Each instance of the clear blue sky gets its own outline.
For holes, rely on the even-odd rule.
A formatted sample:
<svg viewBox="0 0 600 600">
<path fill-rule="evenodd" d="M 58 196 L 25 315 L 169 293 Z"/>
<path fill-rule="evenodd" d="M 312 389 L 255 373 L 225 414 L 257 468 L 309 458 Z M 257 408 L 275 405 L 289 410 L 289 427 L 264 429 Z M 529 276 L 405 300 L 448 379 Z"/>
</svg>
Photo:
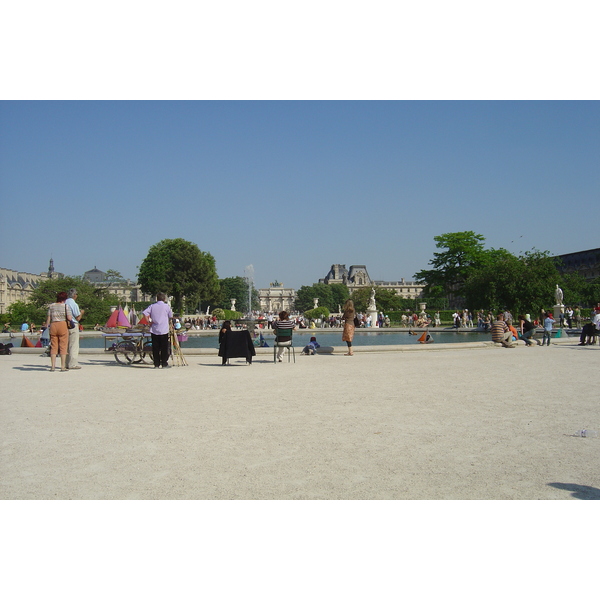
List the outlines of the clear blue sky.
<svg viewBox="0 0 600 600">
<path fill-rule="evenodd" d="M 0 103 L 0 193 L 3 227 L 0 245 L 0 266 L 35 273 L 45 271 L 52 255 L 57 271 L 76 276 L 95 266 L 102 270 L 115 269 L 133 280 L 150 246 L 166 238 L 184 237 L 215 257 L 219 277 L 243 276 L 246 265 L 253 264 L 257 288 L 276 279 L 295 289 L 324 277 L 332 263 L 366 264 L 373 279 L 412 279 L 415 272 L 426 267 L 435 250 L 434 235 L 470 229 L 485 236 L 487 247 L 503 247 L 516 253 L 535 248 L 559 255 L 600 246 L 596 213 L 600 188 L 600 103 L 590 101 L 129 101 L 5 101 Z"/>
</svg>

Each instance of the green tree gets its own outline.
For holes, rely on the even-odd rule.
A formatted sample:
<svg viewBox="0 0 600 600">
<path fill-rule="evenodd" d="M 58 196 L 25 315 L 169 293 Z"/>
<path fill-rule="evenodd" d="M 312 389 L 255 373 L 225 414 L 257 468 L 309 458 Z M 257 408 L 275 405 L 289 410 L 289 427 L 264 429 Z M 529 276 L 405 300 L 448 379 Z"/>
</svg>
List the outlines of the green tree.
<svg viewBox="0 0 600 600">
<path fill-rule="evenodd" d="M 236 299 L 236 311 L 243 313 L 248 313 L 248 283 L 246 278 L 237 276 L 221 279 L 219 281 L 220 290 L 219 298 L 216 302 L 216 306 L 226 309 L 230 309 L 232 297 Z M 258 292 L 253 286 L 252 293 L 252 309 L 256 309 L 260 308 L 260 304 Z"/>
<path fill-rule="evenodd" d="M 180 312 L 184 311 L 184 301 L 189 310 L 195 310 L 200 300 L 210 302 L 218 299 L 219 291 L 219 285 L 214 258 L 210 253 L 201 251 L 197 245 L 180 238 L 163 240 L 150 248 L 148 254 L 139 268 L 138 281 L 144 293 L 155 294 L 162 291 L 169 296 L 173 297 L 175 311 Z"/>
<path fill-rule="evenodd" d="M 540 308 L 549 308 L 554 302 L 554 288 L 561 278 L 553 260 L 547 253 L 535 250 L 516 256 L 504 250 L 489 253 L 487 262 L 478 268 L 473 268 L 464 286 L 464 293 L 468 306 L 496 310 L 510 309 L 514 316 L 520 313 L 538 314 Z"/>
<path fill-rule="evenodd" d="M 11 323 L 11 329 L 18 330 L 23 322 L 33 323 L 39 326 L 46 321 L 47 311 L 44 307 L 40 307 L 30 302 L 16 301 L 10 305 L 7 314 L 3 317 Z"/>
<path fill-rule="evenodd" d="M 444 250 L 440 252 L 434 252 L 434 257 L 429 263 L 432 268 L 416 272 L 415 277 L 418 282 L 426 283 L 424 295 L 437 296 L 440 287 L 446 295 L 462 295 L 462 287 L 472 269 L 486 263 L 486 258 L 483 243 L 486 239 L 481 235 L 468 230 L 463 232 L 449 233 L 434 237 L 436 247 Z"/>
<path fill-rule="evenodd" d="M 225 318 L 225 310 L 221 308 L 216 308 L 212 311 L 212 315 L 218 319 L 219 320 L 221 320 Z"/>
<path fill-rule="evenodd" d="M 107 321 L 110 315 L 110 307 L 120 304 L 117 296 L 109 293 L 105 288 L 97 287 L 80 277 L 65 277 L 58 279 L 51 279 L 43 281 L 31 294 L 28 304 L 42 311 L 45 320 L 47 307 L 50 303 L 55 302 L 57 293 L 63 291 L 67 292 L 71 288 L 76 288 L 78 292 L 77 302 L 80 308 L 86 310 L 81 324 L 89 327 L 98 323 L 102 325 Z"/>
<path fill-rule="evenodd" d="M 334 312 L 338 312 L 338 306 L 342 306 L 349 297 L 349 292 L 347 286 L 343 284 L 331 284 L 317 283 L 310 286 L 302 286 L 296 293 L 295 309 L 301 313 L 314 308 L 314 298 L 319 298 L 319 307 L 326 307 L 330 313 Z"/>
<path fill-rule="evenodd" d="M 353 301 L 355 310 L 359 312 L 365 312 L 368 306 L 370 297 L 371 289 L 370 287 L 363 287 L 354 289 L 350 297 L 351 300 Z"/>
<path fill-rule="evenodd" d="M 572 307 L 578 305 L 580 306 L 588 304 L 588 294 L 589 284 L 582 275 L 576 272 L 577 273 L 562 274 L 559 284 L 564 293 L 565 304 Z"/>
<path fill-rule="evenodd" d="M 304 315 L 307 319 L 312 320 L 321 319 L 325 319 L 329 316 L 330 312 L 327 307 L 323 307 L 319 306 L 320 307 L 314 308 L 304 312 Z"/>
<path fill-rule="evenodd" d="M 589 307 L 595 306 L 600 300 L 600 277 L 598 277 L 588 282 L 587 281 L 585 290 L 586 290 L 584 298 L 585 298 L 585 305 Z"/>
<path fill-rule="evenodd" d="M 302 286 L 296 291 L 295 309 L 303 313 L 308 310 L 314 308 L 314 298 L 319 298 L 319 306 L 325 306 L 332 312 L 337 312 L 337 302 L 334 309 L 332 311 L 333 299 L 332 286 L 322 283 L 318 283 L 311 286 Z"/>
<path fill-rule="evenodd" d="M 112 283 L 117 282 L 123 281 L 123 279 L 122 275 L 119 271 L 111 269 L 106 270 L 106 277 L 107 281 Z"/>
<path fill-rule="evenodd" d="M 331 312 L 338 312 L 338 307 L 343 307 L 344 304 L 349 297 L 349 290 L 345 284 L 337 283 L 329 284 L 329 289 L 330 287 L 332 297 L 331 300 L 331 305 L 328 306 Z"/>
<path fill-rule="evenodd" d="M 377 311 L 387 313 L 387 312 L 401 310 L 406 303 L 397 293 L 396 290 L 374 286 L 375 292 L 375 298 Z M 362 287 L 353 291 L 351 297 L 357 311 L 364 312 L 368 309 L 372 287 Z M 411 300 L 410 307 L 414 301 Z"/>
</svg>

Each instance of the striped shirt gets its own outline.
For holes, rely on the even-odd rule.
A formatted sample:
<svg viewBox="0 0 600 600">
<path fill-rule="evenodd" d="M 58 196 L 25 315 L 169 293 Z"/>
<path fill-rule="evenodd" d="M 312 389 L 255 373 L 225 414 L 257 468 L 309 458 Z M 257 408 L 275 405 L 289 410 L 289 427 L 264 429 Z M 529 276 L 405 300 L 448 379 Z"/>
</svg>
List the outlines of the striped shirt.
<svg viewBox="0 0 600 600">
<path fill-rule="evenodd" d="M 68 317 L 69 322 L 73 319 L 73 315 L 69 306 L 64 303 L 53 303 L 49 305 L 48 310 L 47 319 L 48 325 L 52 322 L 66 321 Z"/>
<path fill-rule="evenodd" d="M 495 342 L 499 342 L 503 341 L 505 333 L 509 331 L 508 326 L 505 321 L 501 320 L 497 320 L 491 325 L 491 329 L 492 339 Z"/>
<path fill-rule="evenodd" d="M 293 321 L 289 320 L 279 320 L 273 322 L 273 327 L 279 329 L 286 330 L 284 329 L 290 330 L 295 329 L 296 325 Z M 291 340 L 291 330 L 289 335 L 277 335 L 277 339 L 282 341 L 286 341 Z"/>
</svg>

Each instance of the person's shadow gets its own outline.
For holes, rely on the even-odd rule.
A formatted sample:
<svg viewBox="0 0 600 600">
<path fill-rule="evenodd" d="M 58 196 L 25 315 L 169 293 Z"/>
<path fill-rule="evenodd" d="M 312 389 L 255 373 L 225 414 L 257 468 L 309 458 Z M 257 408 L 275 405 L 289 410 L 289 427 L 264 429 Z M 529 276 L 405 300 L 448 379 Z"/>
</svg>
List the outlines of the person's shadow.
<svg viewBox="0 0 600 600">
<path fill-rule="evenodd" d="M 26 365 L 16 366 L 12 368 L 16 370 L 27 371 L 49 371 L 50 369 L 50 365 L 30 365 L 24 364 Z M 57 369 L 58 370 L 60 370 L 60 364 Z"/>
<path fill-rule="evenodd" d="M 582 500 L 600 500 L 600 489 L 594 487 L 570 483 L 564 483 L 555 482 L 547 484 L 548 485 L 563 490 L 569 491 L 573 497 Z"/>
</svg>

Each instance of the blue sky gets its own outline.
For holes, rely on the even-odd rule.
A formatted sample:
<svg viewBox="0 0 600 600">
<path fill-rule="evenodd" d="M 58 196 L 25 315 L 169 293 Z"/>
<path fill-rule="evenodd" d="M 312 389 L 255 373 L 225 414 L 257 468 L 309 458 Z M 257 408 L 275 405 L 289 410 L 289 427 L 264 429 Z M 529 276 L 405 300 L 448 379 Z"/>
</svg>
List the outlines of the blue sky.
<svg viewBox="0 0 600 600">
<path fill-rule="evenodd" d="M 219 277 L 243 275 L 246 265 L 253 264 L 256 286 L 261 287 L 276 279 L 295 288 L 318 281 L 333 263 L 366 264 L 373 279 L 412 279 L 415 272 L 426 267 L 435 250 L 434 235 L 470 229 L 485 236 L 487 247 L 504 247 L 516 253 L 534 248 L 560 254 L 599 246 L 594 210 L 600 191 L 600 103 L 591 101 L 4 101 L 0 103 L 0 194 L 5 228 L 0 245 L 1 266 L 34 273 L 45 271 L 51 255 L 58 271 L 76 276 L 91 268 L 114 269 L 133 279 L 150 246 L 166 238 L 183 237 L 215 256 Z"/>
</svg>

